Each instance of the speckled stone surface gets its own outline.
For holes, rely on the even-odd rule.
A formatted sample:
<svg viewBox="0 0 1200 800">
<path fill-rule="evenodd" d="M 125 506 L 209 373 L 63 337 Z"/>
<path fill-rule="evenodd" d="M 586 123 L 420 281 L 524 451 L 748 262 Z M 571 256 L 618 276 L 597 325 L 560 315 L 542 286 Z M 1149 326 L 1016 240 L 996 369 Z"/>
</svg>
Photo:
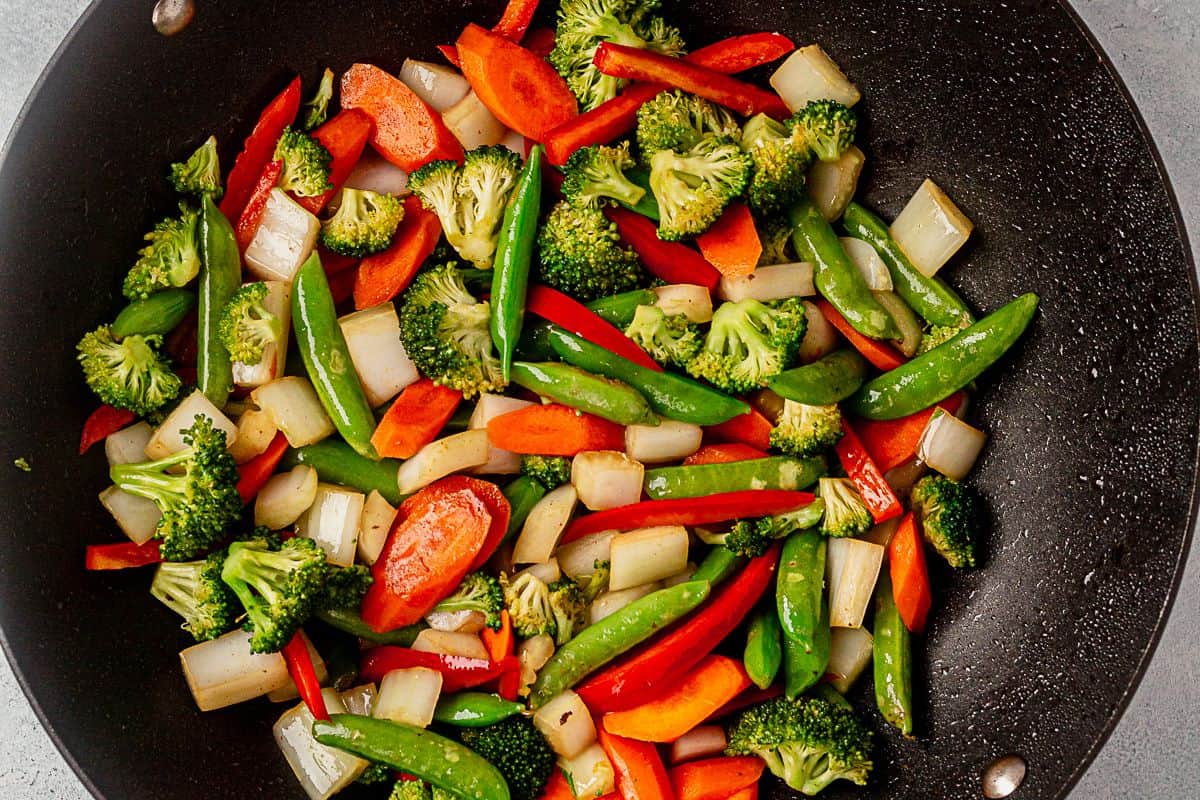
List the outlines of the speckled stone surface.
<svg viewBox="0 0 1200 800">
<path fill-rule="evenodd" d="M 1143 683 L 1117 731 L 1071 797 L 1078 798 L 1193 798 L 1200 783 L 1200 767 L 1193 756 L 1200 751 L 1200 736 L 1192 721 L 1200 703 L 1200 663 L 1194 643 L 1200 638 L 1200 555 L 1195 552 L 1165 635 Z M 1137 101 L 1162 152 L 1192 232 L 1200 231 L 1200 160 L 1196 159 L 1200 117 L 1200 89 L 1195 80 L 1200 63 L 1196 48 L 1200 25 L 1200 5 L 1192 0 L 1077 2 L 1073 3 L 1113 59 Z M 88 796 L 40 729 L 5 665 L 0 664 L 0 795 L 12 798 L 82 798 Z M 85 4 L 76 0 L 45 0 L 35 3 L 0 0 L 0 130 L 7 129 L 46 59 Z"/>
</svg>

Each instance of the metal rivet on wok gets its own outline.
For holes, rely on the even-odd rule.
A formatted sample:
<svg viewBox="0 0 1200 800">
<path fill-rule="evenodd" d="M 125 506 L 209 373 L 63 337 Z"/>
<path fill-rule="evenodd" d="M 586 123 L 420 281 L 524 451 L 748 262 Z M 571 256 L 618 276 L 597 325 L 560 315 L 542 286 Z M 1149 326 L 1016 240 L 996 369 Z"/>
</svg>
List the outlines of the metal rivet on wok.
<svg viewBox="0 0 1200 800">
<path fill-rule="evenodd" d="M 982 786 L 984 796 L 990 800 L 998 800 L 1009 797 L 1018 789 L 1026 776 L 1027 770 L 1026 762 L 1021 757 L 1014 754 L 1010 754 L 998 758 L 985 768 L 982 775 Z"/>
<path fill-rule="evenodd" d="M 154 7 L 152 15 L 152 22 L 156 30 L 162 35 L 170 36 L 180 33 L 189 25 L 195 15 L 195 8 L 193 0 L 158 0 Z"/>
</svg>

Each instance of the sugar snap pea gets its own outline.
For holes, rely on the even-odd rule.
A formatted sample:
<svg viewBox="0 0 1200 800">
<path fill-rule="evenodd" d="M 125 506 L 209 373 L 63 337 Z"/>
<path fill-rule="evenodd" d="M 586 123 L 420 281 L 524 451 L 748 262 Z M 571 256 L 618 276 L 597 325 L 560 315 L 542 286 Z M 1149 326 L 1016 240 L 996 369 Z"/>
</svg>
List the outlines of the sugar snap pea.
<svg viewBox="0 0 1200 800">
<path fill-rule="evenodd" d="M 743 654 L 744 667 L 751 680 L 760 688 L 765 689 L 773 683 L 782 663 L 782 632 L 775 608 L 768 606 L 759 610 L 752 619 L 747 630 L 747 636 Z"/>
<path fill-rule="evenodd" d="M 315 469 L 321 481 L 349 487 L 366 493 L 377 490 L 391 505 L 398 505 L 405 497 L 398 492 L 397 474 L 401 461 L 387 458 L 376 461 L 362 457 L 348 445 L 334 438 L 330 438 L 314 444 L 289 450 L 282 459 L 282 468 L 289 469 L 300 464 L 308 465 Z"/>
<path fill-rule="evenodd" d="M 906 736 L 913 733 L 912 658 L 911 636 L 901 617 L 894 601 L 890 576 L 885 568 L 880 575 L 875 590 L 875 613 L 873 649 L 873 666 L 876 702 L 883 717 Z"/>
<path fill-rule="evenodd" d="M 574 366 L 553 362 L 534 363 L 519 361 L 512 364 L 512 381 L 529 390 L 560 403 L 623 425 L 658 425 L 659 421 L 644 397 L 634 388 L 622 382 L 598 376 Z"/>
<path fill-rule="evenodd" d="M 194 306 L 196 298 L 192 292 L 178 288 L 170 288 L 155 293 L 146 298 L 133 301 L 120 312 L 112 325 L 112 332 L 117 336 L 167 334 L 177 326 Z"/>
<path fill-rule="evenodd" d="M 831 633 L 828 602 L 824 588 L 825 566 L 827 542 L 816 529 L 794 533 L 786 539 L 783 547 L 777 580 L 776 600 L 778 617 L 783 636 L 785 691 L 788 697 L 794 698 L 816 683 L 823 677 L 830 655 Z"/>
<path fill-rule="evenodd" d="M 507 700 L 496 694 L 477 692 L 461 692 L 441 697 L 436 704 L 433 719 L 438 722 L 459 727 L 483 727 L 497 723 L 523 711 L 525 707 L 523 704 Z"/>
<path fill-rule="evenodd" d="M 769 381 L 769 388 L 782 397 L 807 405 L 829 405 L 837 403 L 854 393 L 862 384 L 867 372 L 867 365 L 862 356 L 852 349 L 839 349 L 810 364 L 785 371 Z"/>
<path fill-rule="evenodd" d="M 224 406 L 233 387 L 232 364 L 229 354 L 218 334 L 219 321 L 224 308 L 241 284 L 241 260 L 234 232 L 229 222 L 212 201 L 212 196 L 205 194 L 202 201 L 199 229 L 202 266 L 198 279 L 197 374 L 197 386 L 218 409 Z"/>
<path fill-rule="evenodd" d="M 645 492 L 653 499 L 700 497 L 715 493 L 762 489 L 798 490 L 811 485 L 827 471 L 825 459 L 819 456 L 800 459 L 781 456 L 737 462 L 665 467 L 646 470 L 644 477 Z"/>
<path fill-rule="evenodd" d="M 548 493 L 545 487 L 538 481 L 528 476 L 522 475 L 514 479 L 502 490 L 510 505 L 510 515 L 505 540 L 515 536 L 522 528 L 534 506 Z"/>
<path fill-rule="evenodd" d="M 333 628 L 376 644 L 408 647 L 414 642 L 420 631 L 428 627 L 422 623 L 406 626 L 382 633 L 377 632 L 364 621 L 356 609 L 321 609 L 314 615 L 320 620 Z"/>
<path fill-rule="evenodd" d="M 492 284 L 490 328 L 493 341 L 499 354 L 504 380 L 509 380 L 514 351 L 522 330 L 525 312 L 525 301 L 540 209 L 542 164 L 542 147 L 538 145 L 531 150 L 522 169 L 504 214 L 495 255 Z"/>
</svg>

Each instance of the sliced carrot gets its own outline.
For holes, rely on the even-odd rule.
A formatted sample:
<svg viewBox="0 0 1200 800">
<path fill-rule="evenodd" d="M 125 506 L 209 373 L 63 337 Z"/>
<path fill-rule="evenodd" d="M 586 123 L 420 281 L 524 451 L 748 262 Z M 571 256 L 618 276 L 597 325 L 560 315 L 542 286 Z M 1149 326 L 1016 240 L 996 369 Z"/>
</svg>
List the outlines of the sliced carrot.
<svg viewBox="0 0 1200 800">
<path fill-rule="evenodd" d="M 505 657 L 513 655 L 514 639 L 510 616 L 508 610 L 501 610 L 501 627 L 498 631 L 490 628 L 485 628 L 480 632 L 483 643 L 488 652 L 490 660 L 494 662 L 501 662 Z"/>
<path fill-rule="evenodd" d="M 681 737 L 751 685 L 751 681 L 740 661 L 719 655 L 710 655 L 703 659 L 691 670 L 674 683 L 668 691 L 652 701 L 630 709 L 607 713 L 603 718 L 603 729 L 618 736 L 645 742 L 670 742 Z"/>
<path fill-rule="evenodd" d="M 765 762 L 754 756 L 732 757 L 719 757 L 690 762 L 673 767 L 669 773 L 677 800 L 725 800 L 734 794 L 757 783 L 765 768 Z"/>
<path fill-rule="evenodd" d="M 728 800 L 757 800 L 759 793 L 759 785 L 756 783 L 729 796 Z"/>
<path fill-rule="evenodd" d="M 561 769 L 554 768 L 539 800 L 576 800 L 573 793 Z"/>
<path fill-rule="evenodd" d="M 749 209 L 744 203 L 736 202 L 730 204 L 719 219 L 709 230 L 697 237 L 696 242 L 705 259 L 723 275 L 729 277 L 745 276 L 754 272 L 762 252 L 762 245 Z"/>
<path fill-rule="evenodd" d="M 491 516 L 491 522 L 479 551 L 468 569 L 472 571 L 479 569 L 495 552 L 506 535 L 511 514 L 511 507 L 507 498 L 495 483 L 477 478 L 456 475 L 457 480 L 465 482 L 486 505 Z"/>
<path fill-rule="evenodd" d="M 722 442 L 738 442 L 763 451 L 769 449 L 769 437 L 773 426 L 763 414 L 752 407 L 750 411 L 718 425 L 705 427 L 706 436 Z"/>
<path fill-rule="evenodd" d="M 408 286 L 424 262 L 433 253 L 442 232 L 437 215 L 425 209 L 416 195 L 404 199 L 405 215 L 397 229 L 392 245 L 382 252 L 362 259 L 354 289 L 355 307 L 360 310 L 380 304 L 392 299 Z"/>
<path fill-rule="evenodd" d="M 614 769 L 618 796 L 623 800 L 674 800 L 674 791 L 668 774 L 656 747 L 651 743 L 624 738 L 606 730 L 602 725 L 597 730 L 598 740 Z"/>
<path fill-rule="evenodd" d="M 784 690 L 782 684 L 776 683 L 764 689 L 752 686 L 717 710 L 704 722 L 710 723 L 724 718 L 738 711 L 782 695 Z"/>
<path fill-rule="evenodd" d="M 265 450 L 261 454 L 238 466 L 239 479 L 236 487 L 243 504 L 247 504 L 256 497 L 259 492 L 272 475 L 288 448 L 288 441 L 282 432 L 277 432 Z"/>
<path fill-rule="evenodd" d="M 958 392 L 932 407 L 908 416 L 892 420 L 877 420 L 855 419 L 854 426 L 863 445 L 881 471 L 886 472 L 914 458 L 921 437 L 932 415 L 940 408 L 951 414 L 957 413 L 965 397 L 962 392 Z"/>
<path fill-rule="evenodd" d="M 894 600 L 898 611 L 906 627 L 913 633 L 921 633 L 924 629 L 932 603 L 932 595 L 923 545 L 914 514 L 909 512 L 902 520 L 888 545 L 889 568 L 892 582 Z"/>
<path fill-rule="evenodd" d="M 872 339 L 858 332 L 850 324 L 827 300 L 817 299 L 816 304 L 829 323 L 841 333 L 850 343 L 857 350 L 876 368 L 885 371 L 893 370 L 905 363 L 906 359 L 890 344 Z"/>
<path fill-rule="evenodd" d="M 457 48 L 453 45 L 436 45 L 435 47 L 451 65 L 457 68 L 461 68 L 461 62 Z"/>
<path fill-rule="evenodd" d="M 712 444 L 704 446 L 688 457 L 682 462 L 684 466 L 727 463 L 750 460 L 754 460 L 768 457 L 768 453 L 737 441 L 732 443 Z"/>
<path fill-rule="evenodd" d="M 416 454 L 420 449 L 434 440 L 457 409 L 462 400 L 461 391 L 438 385 L 426 378 L 406 387 L 388 409 L 372 436 L 372 444 L 381 457 L 388 457 L 406 459 Z"/>
<path fill-rule="evenodd" d="M 342 186 L 358 162 L 371 133 L 372 122 L 369 116 L 359 109 L 349 108 L 342 111 L 312 132 L 312 136 L 327 149 L 332 157 L 329 180 L 335 187 L 318 196 L 295 198 L 298 203 L 313 214 L 319 213 Z"/>
<path fill-rule="evenodd" d="M 624 428 L 616 423 L 558 404 L 547 404 L 519 409 L 493 418 L 488 424 L 487 431 L 491 444 L 502 449 L 525 454 L 572 456 L 587 450 L 624 450 Z"/>
</svg>

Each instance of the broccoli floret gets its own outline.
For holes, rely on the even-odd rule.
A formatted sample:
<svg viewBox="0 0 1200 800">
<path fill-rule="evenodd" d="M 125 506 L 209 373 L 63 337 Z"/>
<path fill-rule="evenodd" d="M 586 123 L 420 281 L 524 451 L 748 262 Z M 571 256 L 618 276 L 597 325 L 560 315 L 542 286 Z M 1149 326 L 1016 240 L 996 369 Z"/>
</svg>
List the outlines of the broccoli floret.
<svg viewBox="0 0 1200 800">
<path fill-rule="evenodd" d="M 637 113 L 636 137 L 641 161 L 647 166 L 651 164 L 653 156 L 661 151 L 687 152 L 708 136 L 739 137 L 740 129 L 732 113 L 709 101 L 678 90 L 670 90 L 661 93 L 640 107 Z"/>
<path fill-rule="evenodd" d="M 169 180 L 176 191 L 181 194 L 198 195 L 209 194 L 215 202 L 220 199 L 223 193 L 216 136 L 210 136 L 196 151 L 183 162 L 173 163 L 170 167 Z"/>
<path fill-rule="evenodd" d="M 526 716 L 516 715 L 494 724 L 476 728 L 462 728 L 459 732 L 463 743 L 476 752 L 497 768 L 507 783 L 512 800 L 533 800 L 541 796 L 556 762 L 556 758 L 545 737 Z"/>
<path fill-rule="evenodd" d="M 231 629 L 240 613 L 236 598 L 220 578 L 225 553 L 221 551 L 209 555 L 206 559 L 192 562 L 164 562 L 157 568 L 150 590 L 151 594 L 184 619 L 183 629 L 192 634 L 196 641 L 206 641 L 217 637 Z"/>
<path fill-rule="evenodd" d="M 424 207 L 437 215 L 447 240 L 462 257 L 483 270 L 492 267 L 505 207 L 520 170 L 520 158 L 505 146 L 481 146 L 468 152 L 461 167 L 452 161 L 434 161 L 413 172 L 409 179 L 409 187 L 420 199 Z"/>
<path fill-rule="evenodd" d="M 268 294 L 268 288 L 265 282 L 259 281 L 242 286 L 234 294 L 222 312 L 218 327 L 219 338 L 233 360 L 252 366 L 261 363 L 267 344 L 280 345 L 284 331 L 283 321 L 265 307 L 264 301 Z"/>
<path fill-rule="evenodd" d="M 363 598 L 374 581 L 369 567 L 358 565 L 347 567 L 335 567 L 331 565 L 328 569 L 320 597 L 317 602 L 320 609 L 359 609 Z"/>
<path fill-rule="evenodd" d="M 835 445 L 843 435 L 843 430 L 840 411 L 837 405 L 809 405 L 785 399 L 778 423 L 771 431 L 769 437 L 770 445 L 788 455 L 801 458 L 819 453 Z"/>
<path fill-rule="evenodd" d="M 182 383 L 159 350 L 163 338 L 158 335 L 129 335 L 117 341 L 110 326 L 101 326 L 83 337 L 77 346 L 77 358 L 81 365 L 89 388 L 105 403 L 111 406 L 129 410 L 140 416 L 149 414 L 177 398 Z"/>
<path fill-rule="evenodd" d="M 621 245 L 616 227 L 597 207 L 576 207 L 564 201 L 554 206 L 541 228 L 538 237 L 538 277 L 544 283 L 584 302 L 630 290 L 642 283 L 644 276 L 636 252 Z"/>
<path fill-rule="evenodd" d="M 658 17 L 650 15 L 660 4 L 655 0 L 564 0 L 559 7 L 555 46 L 548 58 L 578 99 L 583 111 L 589 110 L 614 97 L 626 81 L 602 74 L 592 63 L 598 45 L 607 42 L 678 56 L 684 52 L 684 44 L 679 31 Z"/>
<path fill-rule="evenodd" d="M 924 537 L 950 565 L 956 568 L 973 567 L 977 566 L 977 544 L 979 524 L 979 506 L 977 494 L 965 485 L 939 475 L 927 475 L 919 480 L 910 491 L 911 507 L 920 519 Z"/>
<path fill-rule="evenodd" d="M 699 532 L 701 540 L 710 545 L 723 545 L 738 555 L 746 557 L 762 556 L 776 540 L 784 538 L 795 532 L 811 528 L 819 522 L 823 514 L 824 504 L 820 498 L 816 498 L 813 503 L 791 512 L 757 519 L 736 521 L 727 533 L 716 535 Z"/>
<path fill-rule="evenodd" d="M 570 458 L 558 456 L 522 455 L 520 466 L 520 473 L 534 479 L 544 487 L 547 491 L 551 491 L 569 482 L 571 474 L 572 462 Z"/>
<path fill-rule="evenodd" d="M 858 490 L 850 479 L 823 477 L 818 481 L 818 492 L 825 504 L 825 512 L 821 526 L 821 533 L 826 536 L 843 538 L 861 536 L 873 526 L 873 518 Z"/>
<path fill-rule="evenodd" d="M 378 762 L 373 762 L 355 779 L 355 783 L 366 785 L 375 785 L 393 782 L 393 770 L 388 766 Z M 428 800 L 427 795 L 423 800 Z M 396 797 L 393 793 L 392 798 Z"/>
<path fill-rule="evenodd" d="M 607 560 L 596 560 L 593 565 L 594 571 L 589 575 L 581 586 L 585 599 L 589 605 L 599 596 L 605 592 L 608 588 L 611 569 L 611 562 Z"/>
<path fill-rule="evenodd" d="M 110 470 L 110 478 L 121 490 L 154 501 L 162 513 L 156 532 L 163 558 L 168 561 L 181 561 L 190 559 L 219 540 L 224 534 L 226 527 L 240 516 L 243 504 L 236 488 L 239 477 L 236 465 L 226 446 L 226 432 L 215 428 L 209 418 L 198 414 L 190 428 L 183 432 L 184 449 L 165 458 L 150 462 L 115 465 Z"/>
<path fill-rule="evenodd" d="M 947 326 L 937 325 L 931 326 L 929 330 L 925 331 L 917 349 L 917 355 L 925 353 L 946 342 L 961 332 L 969 323 L 965 323 L 960 326 Z"/>
<path fill-rule="evenodd" d="M 703 346 L 703 335 L 699 327 L 682 314 L 667 314 L 657 306 L 639 305 L 625 333 L 631 339 L 643 349 L 658 363 L 683 368 L 698 354 Z"/>
<path fill-rule="evenodd" d="M 624 172 L 634 165 L 627 141 L 615 146 L 592 145 L 575 151 L 564 166 L 564 178 L 561 189 L 563 196 L 574 205 L 598 205 L 608 198 L 631 206 L 637 204 L 645 194 L 645 190 L 628 179 Z"/>
<path fill-rule="evenodd" d="M 811 100 L 807 106 L 794 114 L 791 121 L 802 133 L 810 148 L 821 161 L 829 162 L 838 160 L 853 143 L 857 127 L 857 119 L 854 113 L 846 106 L 835 100 Z"/>
<path fill-rule="evenodd" d="M 510 582 L 505 574 L 501 573 L 500 580 L 514 632 L 519 638 L 530 638 L 543 634 L 555 636 L 557 629 L 549 591 L 547 584 L 527 571 Z"/>
<path fill-rule="evenodd" d="M 341 203 L 336 213 L 329 219 L 322 223 L 320 237 L 323 244 L 330 250 L 341 255 L 362 258 L 387 249 L 390 245 L 396 230 L 404 215 L 404 207 L 400 200 L 390 194 L 382 194 L 367 190 L 344 188 L 341 194 Z"/>
<path fill-rule="evenodd" d="M 791 122 L 780 122 L 764 114 L 759 114 L 749 119 L 742 133 L 741 144 L 750 157 L 753 165 L 747 196 L 750 205 L 757 213 L 774 213 L 796 202 L 803 194 L 808 170 L 814 158 L 803 129 Z"/>
<path fill-rule="evenodd" d="M 550 601 L 556 628 L 556 644 L 562 646 L 587 625 L 590 602 L 584 589 L 570 577 L 564 576 L 549 585 Z"/>
<path fill-rule="evenodd" d="M 658 234 L 662 240 L 676 241 L 701 234 L 714 224 L 730 201 L 742 194 L 748 181 L 751 165 L 750 159 L 732 138 L 714 136 L 705 138 L 684 154 L 671 150 L 660 150 L 651 159 L 650 185 L 660 210 Z"/>
<path fill-rule="evenodd" d="M 468 573 L 453 593 L 439 602 L 434 610 L 443 612 L 476 611 L 483 613 L 488 627 L 498 631 L 502 624 L 501 613 L 505 607 L 505 597 L 503 588 L 497 578 L 482 571 Z"/>
<path fill-rule="evenodd" d="M 455 263 L 451 261 L 420 273 L 405 293 L 399 313 L 401 339 L 407 353 L 421 372 L 436 383 L 460 390 L 467 398 L 483 392 L 502 390 L 505 386 L 499 362 L 494 353 L 489 329 L 490 309 L 488 302 L 479 302 L 467 291 Z"/>
<path fill-rule="evenodd" d="M 325 68 L 316 91 L 310 100 L 305 103 L 303 107 L 305 113 L 304 120 L 304 130 L 310 131 L 323 124 L 327 120 L 329 104 L 332 98 L 334 74 L 331 69 Z"/>
<path fill-rule="evenodd" d="M 790 222 L 783 216 L 771 216 L 757 222 L 758 230 L 762 251 L 757 266 L 794 263 L 797 259 L 792 242 L 792 228 Z"/>
<path fill-rule="evenodd" d="M 299 197 L 312 197 L 321 195 L 333 188 L 330 176 L 331 154 L 320 142 L 303 132 L 289 127 L 284 129 L 276 145 L 273 159 L 282 161 L 282 170 L 277 183 L 283 189 Z"/>
<path fill-rule="evenodd" d="M 396 781 L 388 800 L 432 800 L 432 793 L 430 785 L 420 779 L 404 779 Z M 387 772 L 387 777 L 390 778 L 392 771 L 386 768 Z"/>
<path fill-rule="evenodd" d="M 793 789 L 808 795 L 816 795 L 836 780 L 842 779 L 865 786 L 873 765 L 871 758 L 872 733 L 850 710 L 823 699 L 803 697 L 792 700 L 780 696 L 751 707 L 740 714 L 730 729 L 726 755 L 756 755 L 764 760 L 772 773 L 783 780 Z"/>
<path fill-rule="evenodd" d="M 148 244 L 139 251 L 139 258 L 124 279 L 123 293 L 130 300 L 144 299 L 155 292 L 167 288 L 184 286 L 197 276 L 201 264 L 197 238 L 199 212 L 181 203 L 179 217 L 169 218 L 160 221 L 151 232 L 144 237 Z"/>
<path fill-rule="evenodd" d="M 250 643 L 252 653 L 277 652 L 288 643 L 319 603 L 329 571 L 324 553 L 314 540 L 303 537 L 293 537 L 277 547 L 262 538 L 232 543 L 222 571 L 222 579 L 238 597 L 247 613 L 244 628 L 252 633 Z"/>
<path fill-rule="evenodd" d="M 766 304 L 752 299 L 722 303 L 716 310 L 702 350 L 686 367 L 694 377 L 702 378 L 731 394 L 743 394 L 762 387 L 768 380 L 789 367 L 794 359 L 807 325 L 803 304 L 796 298 Z"/>
</svg>

